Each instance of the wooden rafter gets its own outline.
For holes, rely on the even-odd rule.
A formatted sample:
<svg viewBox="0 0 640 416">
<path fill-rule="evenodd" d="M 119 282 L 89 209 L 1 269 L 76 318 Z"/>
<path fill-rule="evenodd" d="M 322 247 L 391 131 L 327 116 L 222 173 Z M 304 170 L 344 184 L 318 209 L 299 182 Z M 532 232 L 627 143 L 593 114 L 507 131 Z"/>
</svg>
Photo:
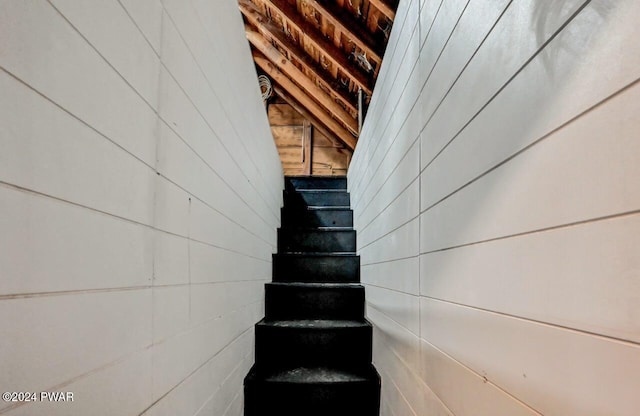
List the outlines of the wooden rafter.
<svg viewBox="0 0 640 416">
<path fill-rule="evenodd" d="M 344 88 L 340 88 L 335 80 L 298 46 L 291 40 L 287 37 L 285 33 L 276 26 L 269 22 L 249 0 L 239 0 L 240 9 L 248 23 L 255 27 L 266 40 L 273 42 L 282 50 L 288 54 L 290 59 L 293 58 L 309 73 L 313 75 L 322 85 L 334 95 L 339 98 L 348 109 L 354 113 L 357 113 L 357 107 L 356 98 L 348 93 Z"/>
<path fill-rule="evenodd" d="M 319 104 L 310 97 L 299 87 L 284 74 L 278 70 L 274 64 L 263 55 L 258 52 L 254 51 L 253 57 L 255 62 L 278 84 L 289 94 L 312 114 L 317 119 L 333 132 L 333 134 L 351 150 L 355 149 L 356 139 L 353 135 L 336 120 L 331 117 Z"/>
<path fill-rule="evenodd" d="M 358 133 L 358 123 L 348 112 L 341 107 L 326 93 L 322 90 L 284 56 L 269 42 L 259 33 L 247 28 L 246 33 L 248 39 L 254 47 L 258 50 L 280 71 L 298 84 L 323 107 L 332 114 L 356 136 Z"/>
<path fill-rule="evenodd" d="M 322 53 L 324 57 L 335 65 L 350 78 L 370 96 L 373 88 L 373 76 L 366 73 L 357 65 L 353 62 L 349 61 L 344 55 L 344 51 L 325 38 L 317 29 L 297 13 L 296 9 L 285 0 L 264 0 L 265 5 L 270 7 L 279 14 L 283 21 L 299 32 L 302 37 Z"/>
<path fill-rule="evenodd" d="M 369 0 L 369 3 L 379 10 L 380 12 L 392 21 L 395 19 L 395 10 L 391 7 L 383 0 Z"/>
<path fill-rule="evenodd" d="M 351 15 L 345 12 L 334 4 L 325 0 L 306 0 L 309 4 L 330 22 L 342 33 L 347 35 L 352 42 L 365 53 L 367 58 L 374 61 L 378 68 L 382 57 L 382 52 L 371 35 L 364 30 L 359 22 Z"/>
</svg>

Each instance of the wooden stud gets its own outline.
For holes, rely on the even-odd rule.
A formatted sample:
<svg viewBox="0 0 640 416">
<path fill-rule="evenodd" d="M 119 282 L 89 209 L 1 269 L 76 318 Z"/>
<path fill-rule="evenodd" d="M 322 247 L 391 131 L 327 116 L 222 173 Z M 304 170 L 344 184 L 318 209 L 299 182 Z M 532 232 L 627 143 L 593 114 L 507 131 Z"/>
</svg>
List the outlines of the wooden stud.
<svg viewBox="0 0 640 416">
<path fill-rule="evenodd" d="M 312 175 L 312 152 L 313 140 L 312 127 L 309 121 L 305 119 L 303 123 L 303 162 L 303 175 Z"/>
<path fill-rule="evenodd" d="M 312 122 L 314 126 L 329 138 L 334 138 L 343 144 L 349 149 L 353 151 L 358 140 L 326 113 L 301 90 L 296 86 L 290 80 L 286 79 L 283 86 L 274 85 L 274 91 L 295 109 Z M 269 62 L 265 58 L 264 62 Z"/>
</svg>

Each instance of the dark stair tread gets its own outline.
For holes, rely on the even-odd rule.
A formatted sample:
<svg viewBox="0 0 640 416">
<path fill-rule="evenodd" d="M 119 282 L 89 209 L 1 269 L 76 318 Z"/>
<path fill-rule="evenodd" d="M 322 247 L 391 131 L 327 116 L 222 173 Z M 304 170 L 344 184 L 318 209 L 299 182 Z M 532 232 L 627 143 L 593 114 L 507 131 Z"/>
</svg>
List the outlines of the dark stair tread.
<svg viewBox="0 0 640 416">
<path fill-rule="evenodd" d="M 294 191 L 289 190 L 285 190 L 285 192 L 299 192 L 316 193 L 345 193 L 349 192 L 345 189 L 334 189 L 328 188 L 330 189 L 316 188 L 296 188 L 296 190 Z"/>
<path fill-rule="evenodd" d="M 325 257 L 332 258 L 337 257 L 341 258 L 348 257 L 360 257 L 353 252 L 312 252 L 292 253 L 286 252 L 284 253 L 276 253 L 272 254 L 272 257 L 290 257 L 294 258 L 307 257 L 311 257 L 320 258 Z"/>
<path fill-rule="evenodd" d="M 353 328 L 370 327 L 371 325 L 368 321 L 364 320 L 360 321 L 354 320 L 329 320 L 325 319 L 309 320 L 268 320 L 264 319 L 257 324 L 259 326 L 267 326 L 281 328 L 304 329 L 317 329 L 322 330 L 326 329 L 349 328 Z"/>
<path fill-rule="evenodd" d="M 356 232 L 352 227 L 322 227 L 322 229 L 318 229 L 318 227 L 308 227 L 292 230 L 283 230 L 290 234 L 301 233 L 308 233 L 317 232 L 326 233 L 339 231 L 342 232 L 346 231 L 350 231 Z"/>
<path fill-rule="evenodd" d="M 283 383 L 315 384 L 334 383 L 348 383 L 373 381 L 377 380 L 377 373 L 371 368 L 362 371 L 341 369 L 326 367 L 298 367 L 294 368 L 274 371 L 264 376 L 263 379 L 268 382 Z"/>
<path fill-rule="evenodd" d="M 348 206 L 306 206 L 302 207 L 286 207 L 286 209 L 292 209 L 297 210 L 301 212 L 312 211 L 351 211 L 350 207 Z"/>
<path fill-rule="evenodd" d="M 285 179 L 285 189 L 297 190 L 308 189 L 334 189 L 347 190 L 347 180 L 346 176 L 287 176 Z"/>
<path fill-rule="evenodd" d="M 312 288 L 324 289 L 331 288 L 344 288 L 348 289 L 365 287 L 359 283 L 341 282 L 308 282 L 310 283 L 302 282 L 268 282 L 267 285 L 287 287 Z"/>
</svg>

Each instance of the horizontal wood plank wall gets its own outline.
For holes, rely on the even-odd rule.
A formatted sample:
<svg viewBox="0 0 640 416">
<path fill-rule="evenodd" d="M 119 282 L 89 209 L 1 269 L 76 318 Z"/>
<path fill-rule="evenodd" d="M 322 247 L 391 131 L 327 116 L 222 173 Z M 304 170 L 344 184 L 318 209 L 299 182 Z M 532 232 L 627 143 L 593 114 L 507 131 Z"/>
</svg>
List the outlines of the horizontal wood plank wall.
<svg viewBox="0 0 640 416">
<path fill-rule="evenodd" d="M 374 358 L 384 378 L 382 415 L 636 415 L 640 402 L 640 312 L 640 259 L 636 249 L 640 243 L 640 83 L 640 48 L 638 44 L 640 7 L 637 1 L 572 0 L 563 2 L 446 0 L 402 0 L 372 102 L 348 175 L 362 264 L 362 278 L 367 287 L 368 315 L 375 325 Z"/>
<path fill-rule="evenodd" d="M 279 102 L 268 105 L 268 112 L 271 129 L 282 163 L 285 175 L 304 175 L 305 159 L 303 152 L 303 139 L 305 118 L 288 104 Z M 312 128 L 311 170 L 311 174 L 322 176 L 346 175 L 351 155 L 351 151 L 341 144 L 337 144 L 321 133 L 318 129 Z"/>
<path fill-rule="evenodd" d="M 263 283 L 271 277 L 271 253 L 275 251 L 283 182 L 281 164 L 269 130 L 241 18 L 236 2 L 107 0 L 99 2 L 48 1 L 4 3 L 0 20 L 0 185 L 0 316 L 0 386 L 2 391 L 74 391 L 74 403 L 0 403 L 0 413 L 10 415 L 242 415 L 242 380 L 253 361 L 253 324 L 263 315 Z"/>
</svg>

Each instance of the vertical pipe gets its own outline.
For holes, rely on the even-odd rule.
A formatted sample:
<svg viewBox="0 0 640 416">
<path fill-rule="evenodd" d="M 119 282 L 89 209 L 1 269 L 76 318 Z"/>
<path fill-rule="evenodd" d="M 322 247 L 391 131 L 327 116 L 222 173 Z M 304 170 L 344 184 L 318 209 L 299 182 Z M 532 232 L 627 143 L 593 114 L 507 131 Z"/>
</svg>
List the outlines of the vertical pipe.
<svg viewBox="0 0 640 416">
<path fill-rule="evenodd" d="M 363 92 L 362 88 L 359 88 L 358 91 L 358 134 L 359 136 L 362 130 L 363 118 Z"/>
</svg>

